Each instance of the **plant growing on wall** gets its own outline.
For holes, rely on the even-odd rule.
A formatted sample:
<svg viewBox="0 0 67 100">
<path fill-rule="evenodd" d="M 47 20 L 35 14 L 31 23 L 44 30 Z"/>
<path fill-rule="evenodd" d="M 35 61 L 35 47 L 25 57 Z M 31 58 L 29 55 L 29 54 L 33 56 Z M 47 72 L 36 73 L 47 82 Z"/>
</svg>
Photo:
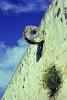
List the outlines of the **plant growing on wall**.
<svg viewBox="0 0 67 100">
<path fill-rule="evenodd" d="M 44 90 L 46 87 L 49 91 L 49 100 L 55 100 L 55 98 L 58 94 L 60 87 L 61 89 L 62 83 L 62 75 L 61 71 L 56 68 L 56 66 L 51 66 L 53 67 L 49 67 L 45 72 L 43 75 L 43 80 L 42 81 Z"/>
</svg>

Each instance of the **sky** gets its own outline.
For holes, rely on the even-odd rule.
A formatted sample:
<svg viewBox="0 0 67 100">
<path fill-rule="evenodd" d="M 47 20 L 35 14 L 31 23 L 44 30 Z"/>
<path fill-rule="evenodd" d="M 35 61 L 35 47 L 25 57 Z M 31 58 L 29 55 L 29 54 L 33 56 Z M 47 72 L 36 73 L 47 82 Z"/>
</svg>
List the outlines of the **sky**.
<svg viewBox="0 0 67 100">
<path fill-rule="evenodd" d="M 19 63 L 27 48 L 29 44 L 24 40 L 23 35 L 24 27 L 28 25 L 33 25 L 37 26 L 39 25 L 41 20 L 49 6 L 52 1 L 53 0 L 0 0 L 0 98 L 1 98 L 4 92 L 4 91 L 8 84 L 17 67 L 17 66 Z"/>
</svg>

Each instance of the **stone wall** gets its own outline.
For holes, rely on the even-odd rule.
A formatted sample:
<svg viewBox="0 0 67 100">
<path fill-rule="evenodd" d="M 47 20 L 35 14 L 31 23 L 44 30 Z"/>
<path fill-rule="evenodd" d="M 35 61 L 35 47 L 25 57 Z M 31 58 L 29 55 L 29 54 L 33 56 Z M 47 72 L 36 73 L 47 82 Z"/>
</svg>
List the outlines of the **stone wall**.
<svg viewBox="0 0 67 100">
<path fill-rule="evenodd" d="M 50 6 L 45 15 L 41 21 L 41 24 L 39 26 L 40 34 L 42 34 L 42 31 L 44 35 L 43 39 L 44 41 L 43 46 L 42 55 L 38 61 L 36 60 L 38 44 L 32 45 L 34 44 L 30 44 L 24 56 L 20 62 L 16 71 L 12 78 L 12 79 L 9 84 L 2 99 L 3 100 L 67 100 L 67 16 L 67 0 L 53 0 L 52 4 Z M 60 89 L 59 89 L 57 94 L 55 94 L 54 98 L 52 97 L 51 99 L 49 96 L 49 88 L 44 88 L 43 83 L 43 77 L 45 74 L 46 70 L 48 70 L 53 67 L 53 66 L 57 67 L 55 68 L 61 71 L 62 75 L 62 81 L 61 85 L 62 85 Z"/>
</svg>

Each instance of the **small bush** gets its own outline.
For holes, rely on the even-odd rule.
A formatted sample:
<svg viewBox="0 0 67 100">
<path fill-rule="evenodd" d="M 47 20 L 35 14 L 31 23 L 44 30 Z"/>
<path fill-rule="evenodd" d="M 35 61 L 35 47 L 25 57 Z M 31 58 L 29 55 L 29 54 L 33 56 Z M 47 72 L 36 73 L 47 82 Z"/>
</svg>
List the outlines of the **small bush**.
<svg viewBox="0 0 67 100">
<path fill-rule="evenodd" d="M 47 88 L 49 91 L 49 96 L 50 100 L 51 98 L 55 98 L 51 100 L 55 100 L 56 93 L 57 95 L 60 88 L 61 88 L 62 82 L 62 75 L 60 70 L 56 69 L 55 65 L 54 67 L 53 65 L 52 67 L 45 71 L 44 75 L 43 73 L 43 78 L 42 82 L 43 84 L 43 88 Z"/>
</svg>

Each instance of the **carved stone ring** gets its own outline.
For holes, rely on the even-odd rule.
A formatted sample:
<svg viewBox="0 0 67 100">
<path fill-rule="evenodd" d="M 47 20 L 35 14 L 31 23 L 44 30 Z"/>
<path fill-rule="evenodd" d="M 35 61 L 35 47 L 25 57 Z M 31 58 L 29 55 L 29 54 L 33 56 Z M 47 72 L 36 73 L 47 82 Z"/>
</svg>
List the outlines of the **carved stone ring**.
<svg viewBox="0 0 67 100">
<path fill-rule="evenodd" d="M 43 34 L 39 32 L 39 28 L 35 26 L 26 26 L 24 32 L 24 37 L 27 42 L 31 44 L 39 44 L 42 40 L 43 42 Z"/>
</svg>

